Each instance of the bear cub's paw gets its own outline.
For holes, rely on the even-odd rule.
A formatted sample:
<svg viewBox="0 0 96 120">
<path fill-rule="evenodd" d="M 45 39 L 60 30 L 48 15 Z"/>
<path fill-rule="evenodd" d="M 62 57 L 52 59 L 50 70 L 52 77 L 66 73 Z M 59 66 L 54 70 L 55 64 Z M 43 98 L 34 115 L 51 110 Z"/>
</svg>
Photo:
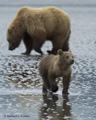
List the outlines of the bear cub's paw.
<svg viewBox="0 0 96 120">
<path fill-rule="evenodd" d="M 53 93 L 54 92 L 57 92 L 58 91 L 58 87 L 57 84 L 54 84 L 51 89 Z"/>
</svg>

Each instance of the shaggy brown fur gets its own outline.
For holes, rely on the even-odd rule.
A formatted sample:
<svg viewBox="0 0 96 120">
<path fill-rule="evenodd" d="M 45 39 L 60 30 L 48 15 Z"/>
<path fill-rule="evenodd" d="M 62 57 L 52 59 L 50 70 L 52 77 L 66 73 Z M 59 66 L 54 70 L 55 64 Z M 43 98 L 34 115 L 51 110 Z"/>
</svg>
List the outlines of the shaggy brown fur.
<svg viewBox="0 0 96 120">
<path fill-rule="evenodd" d="M 23 54 L 30 54 L 31 50 L 33 49 L 42 54 L 41 48 L 45 40 L 51 40 L 53 45 L 53 47 L 52 51 L 48 51 L 49 54 L 56 54 L 56 51 L 61 48 L 62 50 L 66 50 L 66 52 L 69 48 L 69 44 L 70 28 L 70 20 L 68 15 L 64 12 L 55 7 L 45 7 L 36 9 L 36 8 L 25 7 L 21 7 L 16 16 L 9 26 L 7 32 L 7 39 L 9 43 L 9 50 L 13 50 L 18 47 L 22 39 L 24 43 L 26 48 L 26 52 Z"/>
<path fill-rule="evenodd" d="M 68 92 L 68 90 L 71 78 L 71 66 L 74 62 L 74 60 L 72 52 L 68 51 L 69 52 L 64 52 L 60 49 L 57 51 L 58 55 L 52 55 L 48 56 L 41 60 L 40 64 L 39 65 L 39 71 L 41 76 L 43 80 L 43 92 L 47 92 L 48 90 L 54 92 L 56 92 L 58 89 L 58 87 L 56 83 L 56 78 L 61 77 L 63 77 L 63 94 L 69 93 Z"/>
</svg>

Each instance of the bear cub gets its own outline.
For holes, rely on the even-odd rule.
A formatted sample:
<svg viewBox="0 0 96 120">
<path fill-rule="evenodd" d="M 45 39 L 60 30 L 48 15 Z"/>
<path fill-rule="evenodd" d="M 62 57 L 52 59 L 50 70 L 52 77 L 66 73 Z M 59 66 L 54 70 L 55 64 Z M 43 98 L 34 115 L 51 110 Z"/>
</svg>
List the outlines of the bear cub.
<svg viewBox="0 0 96 120">
<path fill-rule="evenodd" d="M 60 48 L 57 52 L 57 55 L 50 55 L 41 60 L 40 64 L 39 65 L 39 72 L 43 80 L 43 90 L 42 88 L 43 93 L 47 93 L 48 91 L 51 92 L 55 92 L 59 89 L 58 88 L 56 81 L 56 78 L 61 77 L 63 77 L 63 89 L 62 94 L 68 94 L 69 85 L 71 80 L 71 74 L 72 70 L 71 66 L 74 62 L 74 58 L 72 52 L 70 51 L 63 52 Z"/>
</svg>

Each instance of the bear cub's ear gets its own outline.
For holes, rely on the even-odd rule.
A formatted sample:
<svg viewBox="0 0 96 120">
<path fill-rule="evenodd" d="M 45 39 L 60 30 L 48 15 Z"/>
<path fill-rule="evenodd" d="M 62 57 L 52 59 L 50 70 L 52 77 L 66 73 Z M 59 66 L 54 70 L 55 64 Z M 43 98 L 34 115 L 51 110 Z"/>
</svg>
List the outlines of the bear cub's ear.
<svg viewBox="0 0 96 120">
<path fill-rule="evenodd" d="M 63 52 L 60 48 L 57 52 L 58 55 L 62 55 L 63 53 Z"/>
</svg>

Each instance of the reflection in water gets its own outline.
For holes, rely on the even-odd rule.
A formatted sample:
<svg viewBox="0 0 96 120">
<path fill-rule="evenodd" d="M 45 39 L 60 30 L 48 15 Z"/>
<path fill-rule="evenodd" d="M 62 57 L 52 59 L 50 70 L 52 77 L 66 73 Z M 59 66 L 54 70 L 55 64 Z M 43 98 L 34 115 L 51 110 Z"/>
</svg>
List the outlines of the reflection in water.
<svg viewBox="0 0 96 120">
<path fill-rule="evenodd" d="M 55 120 L 72 120 L 71 113 L 70 109 L 71 111 L 71 105 L 69 104 L 69 100 L 68 95 L 64 96 L 63 99 L 62 103 L 60 103 L 59 99 L 58 101 L 58 96 L 54 94 L 52 95 L 43 95 L 43 103 L 40 109 L 39 114 L 40 117 L 39 120 L 48 120 L 46 119 Z"/>
</svg>

